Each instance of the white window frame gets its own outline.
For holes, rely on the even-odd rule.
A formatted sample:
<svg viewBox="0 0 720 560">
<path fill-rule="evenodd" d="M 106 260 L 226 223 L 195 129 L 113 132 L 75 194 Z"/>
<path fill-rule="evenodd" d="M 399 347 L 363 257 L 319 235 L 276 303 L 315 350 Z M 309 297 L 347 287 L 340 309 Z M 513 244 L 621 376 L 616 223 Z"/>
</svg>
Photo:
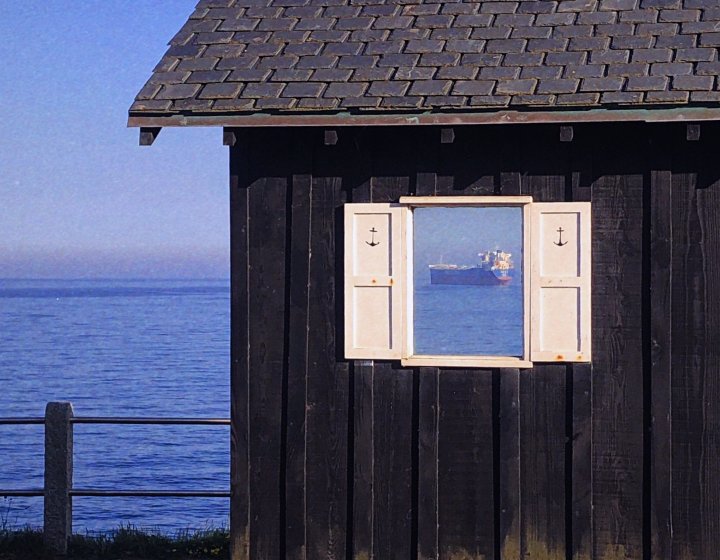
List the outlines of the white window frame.
<svg viewBox="0 0 720 560">
<path fill-rule="evenodd" d="M 500 367 L 515 368 L 530 368 L 534 365 L 530 359 L 530 307 L 531 257 L 529 251 L 531 244 L 531 220 L 530 211 L 533 200 L 531 196 L 444 196 L 422 197 L 407 196 L 399 198 L 399 203 L 408 209 L 404 226 L 404 232 L 406 261 L 404 299 L 404 308 L 402 332 L 403 356 L 400 364 L 408 366 L 463 367 L 471 368 L 480 367 L 496 368 Z M 413 209 L 429 207 L 521 207 L 523 211 L 522 225 L 523 235 L 523 355 L 519 357 L 514 356 L 474 355 L 424 355 L 414 354 L 413 342 L 414 312 L 414 242 Z"/>
</svg>

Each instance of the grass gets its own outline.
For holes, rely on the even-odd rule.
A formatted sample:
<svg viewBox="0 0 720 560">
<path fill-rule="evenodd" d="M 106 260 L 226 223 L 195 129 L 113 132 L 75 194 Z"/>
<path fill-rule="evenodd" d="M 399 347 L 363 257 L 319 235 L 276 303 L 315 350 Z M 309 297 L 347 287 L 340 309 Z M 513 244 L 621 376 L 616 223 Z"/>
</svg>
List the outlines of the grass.
<svg viewBox="0 0 720 560">
<path fill-rule="evenodd" d="M 132 526 L 124 526 L 107 534 L 99 535 L 72 535 L 68 544 L 67 560 L 182 560 L 197 559 L 209 560 L 229 558 L 229 532 L 224 529 L 210 529 L 199 531 L 181 531 L 171 536 L 138 529 Z M 50 560 L 55 557 L 44 547 L 42 530 L 26 528 L 17 530 L 0 529 L 0 560 Z"/>
</svg>

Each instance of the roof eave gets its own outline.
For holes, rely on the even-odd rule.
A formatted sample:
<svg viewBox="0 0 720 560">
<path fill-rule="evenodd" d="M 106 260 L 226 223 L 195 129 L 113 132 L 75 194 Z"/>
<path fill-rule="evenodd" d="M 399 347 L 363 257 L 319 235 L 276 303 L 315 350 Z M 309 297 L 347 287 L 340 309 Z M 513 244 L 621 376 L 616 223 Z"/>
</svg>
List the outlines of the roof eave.
<svg viewBox="0 0 720 560">
<path fill-rule="evenodd" d="M 578 109 L 558 110 L 498 110 L 469 112 L 355 113 L 343 112 L 330 114 L 306 113 L 227 113 L 181 114 L 129 112 L 128 127 L 180 127 L 195 126 L 252 127 L 296 127 L 387 126 L 423 125 L 459 126 L 463 125 L 498 124 L 611 122 L 658 122 L 711 121 L 720 120 L 720 107 L 680 107 Z"/>
</svg>

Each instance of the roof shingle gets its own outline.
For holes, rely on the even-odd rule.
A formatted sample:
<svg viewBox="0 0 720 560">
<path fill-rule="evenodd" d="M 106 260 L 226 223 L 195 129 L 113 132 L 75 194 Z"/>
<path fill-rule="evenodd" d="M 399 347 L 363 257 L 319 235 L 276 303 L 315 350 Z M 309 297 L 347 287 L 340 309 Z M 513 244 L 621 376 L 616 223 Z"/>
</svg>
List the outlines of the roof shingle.
<svg viewBox="0 0 720 560">
<path fill-rule="evenodd" d="M 720 9 L 716 0 L 532 0 L 522 1 L 318 0 L 201 0 L 183 28 L 172 39 L 168 50 L 130 109 L 131 116 L 206 113 L 224 114 L 391 111 L 421 110 L 435 112 L 513 107 L 544 108 L 643 106 L 662 104 L 717 104 L 720 99 L 719 81 Z"/>
</svg>

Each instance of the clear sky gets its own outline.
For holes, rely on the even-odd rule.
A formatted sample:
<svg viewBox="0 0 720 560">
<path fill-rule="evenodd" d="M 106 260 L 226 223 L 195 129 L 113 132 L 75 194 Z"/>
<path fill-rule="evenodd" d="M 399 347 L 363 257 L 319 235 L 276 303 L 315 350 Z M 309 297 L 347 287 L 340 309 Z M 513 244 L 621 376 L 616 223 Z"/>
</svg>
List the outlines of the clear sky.
<svg viewBox="0 0 720 560">
<path fill-rule="evenodd" d="M 228 277 L 228 157 L 220 129 L 164 129 L 152 147 L 138 146 L 138 129 L 126 129 L 127 109 L 165 51 L 167 43 L 194 9 L 196 0 L 27 0 L 2 2 L 0 24 L 4 52 L 0 74 L 0 278 L 167 277 Z"/>
</svg>

